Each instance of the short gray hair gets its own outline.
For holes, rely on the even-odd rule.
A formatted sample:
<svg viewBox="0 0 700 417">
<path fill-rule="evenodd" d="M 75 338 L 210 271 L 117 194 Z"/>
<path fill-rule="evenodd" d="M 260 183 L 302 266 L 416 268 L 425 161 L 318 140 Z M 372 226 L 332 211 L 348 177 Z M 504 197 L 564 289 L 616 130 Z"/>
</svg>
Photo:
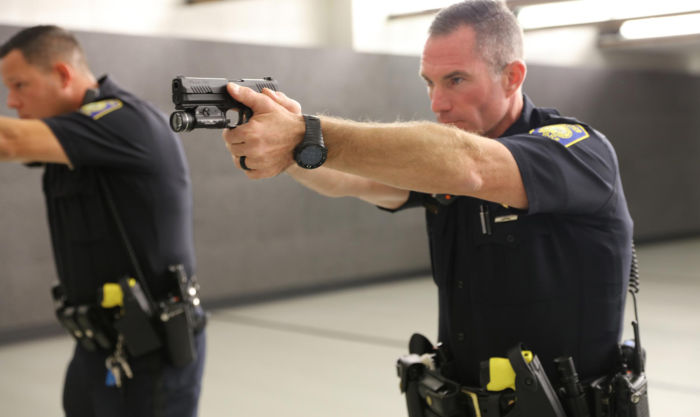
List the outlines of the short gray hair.
<svg viewBox="0 0 700 417">
<path fill-rule="evenodd" d="M 481 57 L 498 73 L 508 64 L 516 60 L 523 59 L 523 33 L 514 14 L 502 1 L 494 0 L 465 0 L 442 9 L 435 17 L 428 31 L 429 36 L 441 36 L 450 34 L 463 26 L 469 26 L 476 32 L 476 48 Z"/>
</svg>

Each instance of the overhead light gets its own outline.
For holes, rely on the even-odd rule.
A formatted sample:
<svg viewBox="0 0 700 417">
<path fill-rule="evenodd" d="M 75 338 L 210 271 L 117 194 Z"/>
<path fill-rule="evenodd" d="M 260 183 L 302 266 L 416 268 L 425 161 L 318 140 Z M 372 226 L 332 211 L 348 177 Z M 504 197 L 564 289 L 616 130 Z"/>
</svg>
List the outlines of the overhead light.
<svg viewBox="0 0 700 417">
<path fill-rule="evenodd" d="M 528 6 L 519 9 L 517 15 L 520 23 L 524 30 L 595 24 L 632 19 L 638 19 L 671 14 L 679 14 L 700 11 L 700 7 L 697 0 L 666 0 L 662 1 L 634 0 L 574 0 Z"/>
<path fill-rule="evenodd" d="M 596 7 L 596 3 L 602 3 L 594 0 L 577 0 L 575 1 L 566 1 L 562 2 L 528 6 L 519 9 L 517 16 L 521 25 L 524 30 L 550 27 L 567 26 L 598 22 L 608 20 L 612 18 L 610 7 Z"/>
<path fill-rule="evenodd" d="M 625 21 L 620 27 L 619 32 L 622 37 L 626 39 L 637 39 L 654 38 L 700 34 L 700 13 L 687 14 L 672 16 L 633 20 Z"/>
<path fill-rule="evenodd" d="M 396 20 L 433 15 L 443 8 L 448 6 L 454 2 L 454 0 L 386 0 L 381 4 L 385 5 L 387 12 L 388 10 L 387 19 L 390 20 Z"/>
<path fill-rule="evenodd" d="M 428 9 L 439 9 L 448 6 L 455 2 L 452 0 L 428 0 L 430 1 L 422 0 L 388 0 L 388 6 L 389 14 L 410 14 L 422 11 Z"/>
</svg>

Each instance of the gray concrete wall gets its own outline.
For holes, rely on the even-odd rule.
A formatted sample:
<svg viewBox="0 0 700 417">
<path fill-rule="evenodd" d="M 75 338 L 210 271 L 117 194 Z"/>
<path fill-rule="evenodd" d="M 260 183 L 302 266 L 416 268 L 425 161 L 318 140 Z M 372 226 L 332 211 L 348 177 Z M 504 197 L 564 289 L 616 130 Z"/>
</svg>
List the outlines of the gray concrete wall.
<svg viewBox="0 0 700 417">
<path fill-rule="evenodd" d="M 428 272 L 429 264 L 422 212 L 416 209 L 393 216 L 353 199 L 328 199 L 309 192 L 285 176 L 252 182 L 234 167 L 217 131 L 199 131 L 182 135 L 193 179 L 195 242 L 204 300 L 217 305 Z M 433 118 L 418 71 L 418 57 L 360 54 L 342 50 L 289 48 L 78 32 L 96 74 L 109 73 L 123 86 L 158 105 L 164 112 L 171 112 L 170 80 L 177 75 L 243 78 L 274 76 L 287 94 L 301 102 L 306 113 L 325 113 L 352 119 L 386 121 Z M 525 89 L 539 105 L 556 107 L 594 125 L 607 134 L 618 150 L 629 204 L 636 221 L 637 239 L 655 239 L 700 232 L 700 188 L 695 183 L 699 177 L 700 78 L 672 73 L 627 72 L 530 66 Z M 41 171 L 14 164 L 0 164 L 0 263 L 3 273 L 0 295 L 0 341 L 55 328 L 49 294 L 50 284 L 55 278 L 40 181 Z M 6 39 L 19 28 L 0 26 L 0 39 Z M 6 90 L 0 88 L 0 101 L 5 102 Z M 0 115 L 14 115 L 3 106 Z"/>
<path fill-rule="evenodd" d="M 197 131 L 181 135 L 190 165 L 194 197 L 195 246 L 204 299 L 216 304 L 249 300 L 271 296 L 427 272 L 429 264 L 422 212 L 417 210 L 394 216 L 360 201 L 324 198 L 302 187 L 285 175 L 272 179 L 251 182 L 233 164 L 222 142 L 220 131 Z M 170 81 L 177 75 L 247 78 L 274 76 L 285 91 L 300 101 L 306 113 L 326 113 L 351 118 L 383 121 L 430 117 L 422 85 L 418 82 L 416 59 L 373 55 L 358 55 L 344 51 L 265 47 L 210 42 L 123 36 L 91 33 L 78 33 L 95 74 L 109 73 L 123 86 L 156 104 L 165 112 L 171 112 Z M 4 268 L 3 289 L 0 293 L 0 339 L 52 327 L 53 318 L 48 288 L 55 277 L 41 186 L 41 169 L 29 169 L 17 164 L 0 164 L 0 264 Z M 0 39 L 6 39 L 18 29 L 0 25 Z M 15 115 L 4 105 L 7 91 L 3 88 L 0 94 L 3 115 Z"/>
<path fill-rule="evenodd" d="M 700 137 L 700 76 L 671 72 L 587 69 L 534 66 L 529 68 L 526 90 L 539 105 L 558 108 L 563 114 L 568 114 L 590 123 L 607 136 L 616 148 L 626 195 L 635 224 L 635 235 L 638 241 L 658 240 L 700 233 Z"/>
</svg>

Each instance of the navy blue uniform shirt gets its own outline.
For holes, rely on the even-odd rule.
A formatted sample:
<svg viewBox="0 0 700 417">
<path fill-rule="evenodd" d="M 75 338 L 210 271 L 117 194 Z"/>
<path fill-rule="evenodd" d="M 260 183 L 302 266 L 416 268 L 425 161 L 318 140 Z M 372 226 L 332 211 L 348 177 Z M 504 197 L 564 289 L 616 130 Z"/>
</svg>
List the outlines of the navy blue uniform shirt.
<svg viewBox="0 0 700 417">
<path fill-rule="evenodd" d="M 105 282 L 114 282 L 124 275 L 134 276 L 134 271 L 105 200 L 98 185 L 97 174 L 101 174 L 108 183 L 121 219 L 152 293 L 156 298 L 169 290 L 174 283 L 166 281 L 167 266 L 182 262 L 190 275 L 194 272 L 195 262 L 192 231 L 192 199 L 188 169 L 183 149 L 178 137 L 170 131 L 166 117 L 150 104 L 125 91 L 106 76 L 100 79 L 98 96 L 75 112 L 43 119 L 59 140 L 72 165 L 46 164 L 43 182 L 54 254 L 59 278 L 67 292 L 68 301 L 72 303 L 95 303 L 98 289 Z"/>
<path fill-rule="evenodd" d="M 613 369 L 620 337 L 631 261 L 632 222 L 625 200 L 615 152 L 604 135 L 576 119 L 561 116 L 555 109 L 536 108 L 525 95 L 522 116 L 497 140 L 508 148 L 517 162 L 529 202 L 527 211 L 509 208 L 500 204 L 463 196 L 454 198 L 443 204 L 430 195 L 412 192 L 404 208 L 423 205 L 426 212 L 433 276 L 439 290 L 439 338 L 454 357 L 455 377 L 464 385 L 479 386 L 479 362 L 495 356 L 505 357 L 510 348 L 521 342 L 538 356 L 551 380 L 556 381 L 553 359 L 563 355 L 572 355 L 581 379 L 604 375 Z"/>
</svg>

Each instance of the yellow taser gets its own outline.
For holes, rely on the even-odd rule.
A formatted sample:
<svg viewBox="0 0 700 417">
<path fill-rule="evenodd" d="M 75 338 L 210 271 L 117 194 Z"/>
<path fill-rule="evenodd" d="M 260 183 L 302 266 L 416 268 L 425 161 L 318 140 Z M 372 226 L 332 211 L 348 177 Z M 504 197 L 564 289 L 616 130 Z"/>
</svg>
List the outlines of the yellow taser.
<svg viewBox="0 0 700 417">
<path fill-rule="evenodd" d="M 486 389 L 490 391 L 501 391 L 508 388 L 515 390 L 515 373 L 508 358 L 493 357 L 488 360 L 489 374 L 489 383 L 486 385 Z M 527 364 L 531 362 L 533 358 L 532 352 L 523 350 L 522 354 Z"/>
<path fill-rule="evenodd" d="M 101 307 L 106 308 L 111 308 L 121 306 L 123 306 L 123 291 L 118 283 L 105 283 L 101 289 L 100 294 L 100 303 Z M 135 278 L 129 278 L 129 286 L 134 287 L 136 282 Z"/>
</svg>

